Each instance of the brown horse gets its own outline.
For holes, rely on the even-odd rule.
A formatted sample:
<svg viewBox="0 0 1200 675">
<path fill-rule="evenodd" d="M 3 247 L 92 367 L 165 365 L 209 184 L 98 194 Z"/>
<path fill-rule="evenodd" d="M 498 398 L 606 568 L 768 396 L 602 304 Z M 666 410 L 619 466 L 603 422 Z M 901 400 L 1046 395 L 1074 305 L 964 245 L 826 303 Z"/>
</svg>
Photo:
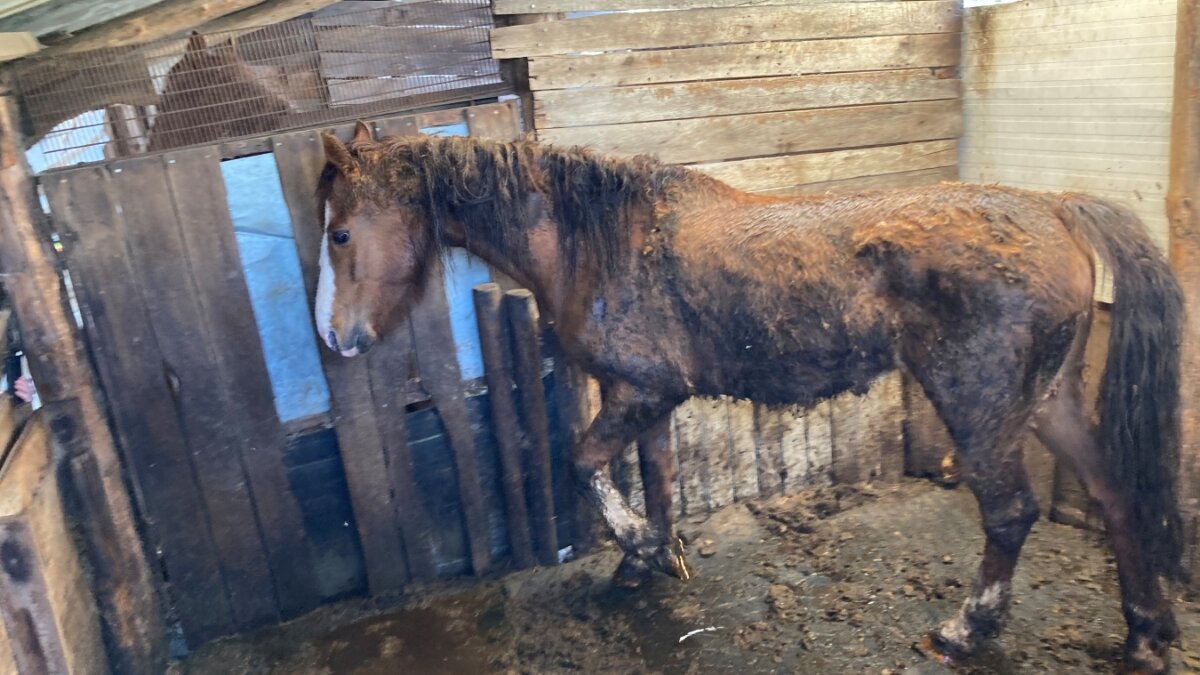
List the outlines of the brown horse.
<svg viewBox="0 0 1200 675">
<path fill-rule="evenodd" d="M 1029 425 L 1058 458 L 1074 468 L 1102 509 L 1117 562 L 1128 629 L 1126 661 L 1136 672 L 1164 673 L 1177 626 L 1158 579 L 1181 574 L 1181 526 L 1177 505 L 1180 290 L 1163 258 L 1130 211 L 1083 195 L 1045 195 L 998 187 L 946 184 L 895 191 L 780 199 L 746 194 L 701 174 L 646 158 L 614 159 L 580 150 L 459 138 L 402 137 L 376 141 L 361 122 L 349 145 L 325 134 L 327 162 L 318 189 L 326 227 L 316 311 L 319 332 L 331 348 L 349 356 L 364 352 L 407 316 L 447 246 L 465 247 L 532 290 L 571 359 L 601 382 L 603 407 L 576 450 L 575 468 L 626 554 L 618 578 L 633 581 L 653 566 L 684 577 L 686 566 L 667 509 L 651 510 L 649 523 L 629 508 L 604 469 L 620 449 L 667 418 L 673 407 L 692 396 L 730 395 L 771 404 L 810 404 L 846 391 L 864 392 L 880 374 L 902 367 L 920 383 L 957 443 L 961 473 L 981 509 L 986 545 L 977 583 L 959 612 L 925 639 L 924 645 L 941 659 L 964 655 L 998 632 L 1009 604 L 1013 567 L 1038 511 L 1022 462 L 1022 437 Z M 1114 274 L 1116 290 L 1110 353 L 1103 380 L 1098 425 L 1093 424 L 1082 398 L 1083 353 L 1093 310 L 1093 251 Z M 666 490 L 673 469 L 667 452 L 644 458 L 669 479 L 649 490 Z"/>
</svg>

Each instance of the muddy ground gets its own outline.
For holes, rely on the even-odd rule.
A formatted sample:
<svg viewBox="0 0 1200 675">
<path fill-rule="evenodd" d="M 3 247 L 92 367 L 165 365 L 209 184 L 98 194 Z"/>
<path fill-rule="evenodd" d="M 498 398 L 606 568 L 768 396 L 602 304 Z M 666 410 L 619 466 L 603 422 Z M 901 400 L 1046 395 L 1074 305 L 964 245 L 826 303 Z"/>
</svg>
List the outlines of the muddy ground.
<svg viewBox="0 0 1200 675">
<path fill-rule="evenodd" d="M 175 675 L 236 675 L 240 674 L 337 675 L 523 673 L 934 673 L 951 671 L 920 656 L 911 646 L 921 633 L 955 610 L 967 593 L 983 543 L 974 502 L 966 489 L 949 490 L 914 481 L 888 488 L 827 487 L 798 495 L 731 507 L 709 517 L 685 519 L 681 530 L 691 540 L 690 559 L 699 576 L 687 584 L 661 576 L 639 592 L 613 588 L 608 579 L 619 557 L 611 548 L 557 568 L 526 571 L 483 583 L 442 585 L 406 599 L 353 601 L 326 608 L 286 625 L 209 645 L 172 670 Z M 1005 635 L 975 662 L 955 668 L 959 673 L 1114 673 L 1123 633 L 1113 564 L 1097 535 L 1043 521 L 1035 525 L 1015 581 L 1015 604 Z M 1185 646 L 1173 654 L 1178 673 L 1200 671 L 1200 604 L 1183 602 L 1177 608 Z"/>
</svg>

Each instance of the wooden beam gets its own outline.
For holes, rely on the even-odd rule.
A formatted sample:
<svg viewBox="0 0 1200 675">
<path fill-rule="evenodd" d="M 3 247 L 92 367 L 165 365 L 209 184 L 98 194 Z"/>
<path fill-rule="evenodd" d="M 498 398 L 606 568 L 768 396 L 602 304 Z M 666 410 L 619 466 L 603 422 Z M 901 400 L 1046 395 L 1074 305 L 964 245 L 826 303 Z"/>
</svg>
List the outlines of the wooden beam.
<svg viewBox="0 0 1200 675">
<path fill-rule="evenodd" d="M 291 19 L 323 8 L 336 3 L 339 0 L 267 0 L 246 9 L 228 14 L 200 26 L 196 29 L 205 34 L 229 31 L 243 31 L 259 28 Z"/>
<path fill-rule="evenodd" d="M 947 0 L 915 3 L 902 1 L 864 3 L 797 5 L 783 7 L 696 9 L 689 11 L 598 15 L 558 22 L 552 26 L 518 25 L 494 29 L 491 40 L 493 56 L 498 59 L 566 54 L 588 51 L 613 51 L 625 49 L 646 49 L 783 40 L 822 39 L 846 37 L 956 32 L 959 25 L 959 3 Z"/>
<path fill-rule="evenodd" d="M 165 667 L 165 630 L 150 569 L 121 474 L 121 463 L 98 395 L 97 384 L 73 320 L 64 303 L 65 294 L 45 229 L 18 131 L 13 97 L 6 90 L 0 110 L 0 278 L 22 328 L 25 351 L 57 441 L 78 459 L 93 460 L 95 471 L 80 479 L 79 486 L 96 496 L 94 508 L 77 515 L 93 570 L 93 587 L 101 613 L 107 650 L 115 673 L 161 672 Z"/>
<path fill-rule="evenodd" d="M 10 61 L 34 54 L 40 50 L 41 46 L 33 35 L 27 32 L 2 32 L 0 36 L 0 61 Z"/>
<path fill-rule="evenodd" d="M 30 9 L 0 19 L 0 31 L 23 31 L 39 36 L 55 33 L 74 33 L 96 25 L 105 23 L 162 2 L 162 0 L 104 0 L 81 3 L 76 0 L 50 0 Z"/>
<path fill-rule="evenodd" d="M 615 11 L 620 10 L 721 8 L 732 7 L 758 7 L 792 5 L 797 4 L 797 0 L 493 0 L 493 12 L 498 15 L 524 14 L 546 12 Z M 872 2 L 876 0 L 807 0 L 808 4 L 814 4 L 818 2 Z"/>
<path fill-rule="evenodd" d="M 1193 581 L 1200 580 L 1200 521 L 1200 0 L 1179 0 L 1178 7 L 1170 165 L 1167 211 L 1170 224 L 1169 258 L 1185 294 L 1186 315 L 1183 342 L 1182 370 L 1180 379 L 1182 390 L 1182 441 L 1183 487 L 1181 494 L 1186 517 L 1190 519 L 1190 529 L 1194 534 L 1189 555 Z"/>
<path fill-rule="evenodd" d="M 263 0 L 214 0 L 197 4 L 192 0 L 164 0 L 141 10 L 84 30 L 72 38 L 42 51 L 41 55 L 46 58 L 66 54 L 98 49 L 142 44 L 183 33 L 220 18 L 258 5 Z"/>
</svg>

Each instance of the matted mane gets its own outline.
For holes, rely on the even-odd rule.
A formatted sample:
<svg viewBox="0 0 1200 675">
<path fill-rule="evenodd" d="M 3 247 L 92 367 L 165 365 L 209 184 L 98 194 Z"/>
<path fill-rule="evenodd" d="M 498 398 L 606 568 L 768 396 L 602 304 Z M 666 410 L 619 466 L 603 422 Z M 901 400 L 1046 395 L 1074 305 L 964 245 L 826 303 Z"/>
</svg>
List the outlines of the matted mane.
<svg viewBox="0 0 1200 675">
<path fill-rule="evenodd" d="M 666 165 L 647 155 L 624 160 L 598 156 L 582 148 L 557 148 L 530 141 L 503 142 L 462 137 L 405 136 L 349 143 L 348 148 L 361 167 L 363 180 L 356 181 L 355 196 L 383 204 L 396 201 L 425 208 L 432 222 L 434 246 L 444 249 L 443 224 L 452 218 L 463 225 L 468 237 L 484 237 L 486 244 L 519 262 L 528 256 L 527 229 L 535 223 L 528 195 L 536 191 L 545 196 L 558 229 L 558 239 L 568 273 L 575 271 L 581 256 L 586 256 L 602 276 L 614 271 L 626 254 L 631 234 L 632 215 L 640 208 L 653 219 L 654 205 L 669 190 L 669 186 L 690 174 L 686 169 Z M 328 165 L 321 178 L 318 195 L 322 203 L 330 196 L 336 169 Z"/>
</svg>

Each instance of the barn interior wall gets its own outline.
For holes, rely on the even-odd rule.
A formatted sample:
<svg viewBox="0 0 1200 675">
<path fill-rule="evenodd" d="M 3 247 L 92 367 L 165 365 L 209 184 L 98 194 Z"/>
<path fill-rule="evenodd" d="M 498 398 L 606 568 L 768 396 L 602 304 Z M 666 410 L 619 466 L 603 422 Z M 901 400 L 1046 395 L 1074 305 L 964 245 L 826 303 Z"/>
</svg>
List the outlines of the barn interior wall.
<svg viewBox="0 0 1200 675">
<path fill-rule="evenodd" d="M 1076 190 L 1119 201 L 1131 207 L 1147 225 L 1156 243 L 1165 251 L 1169 235 L 1164 199 L 1167 190 L 1177 3 L 1173 0 L 1025 0 L 1016 3 L 965 10 L 963 70 L 964 131 L 959 148 L 962 179 L 974 182 L 999 183 L 1041 190 Z"/>
</svg>

